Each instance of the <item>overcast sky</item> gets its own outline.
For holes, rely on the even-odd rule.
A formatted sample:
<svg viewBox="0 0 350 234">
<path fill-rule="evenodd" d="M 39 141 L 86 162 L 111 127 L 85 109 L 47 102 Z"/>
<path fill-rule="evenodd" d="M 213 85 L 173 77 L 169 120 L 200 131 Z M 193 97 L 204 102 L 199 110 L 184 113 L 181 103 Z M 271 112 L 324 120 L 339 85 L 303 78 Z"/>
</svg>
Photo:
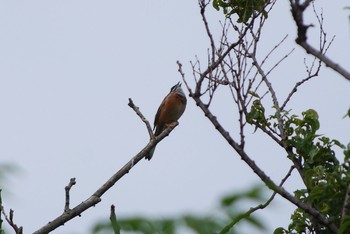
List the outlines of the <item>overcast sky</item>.
<svg viewBox="0 0 350 234">
<path fill-rule="evenodd" d="M 148 140 L 148 133 L 143 124 L 127 104 L 129 96 L 151 122 L 162 99 L 181 78 L 177 71 L 176 59 L 183 63 L 187 78 L 191 79 L 190 61 L 197 55 L 205 66 L 208 43 L 196 0 L 102 1 L 83 0 L 69 1 L 0 1 L 0 165 L 12 164 L 20 168 L 14 173 L 9 174 L 4 181 L 3 202 L 7 211 L 11 208 L 15 210 L 15 221 L 24 227 L 25 233 L 31 233 L 62 213 L 64 206 L 64 188 L 73 176 L 78 180 L 71 192 L 71 204 L 76 205 L 87 198 L 146 144 Z M 110 205 L 115 203 L 119 217 L 140 214 L 163 217 L 185 213 L 208 213 L 217 207 L 219 198 L 231 192 L 238 192 L 261 182 L 228 146 L 192 101 L 188 100 L 187 109 L 180 121 L 180 125 L 158 146 L 151 161 L 142 161 L 137 166 L 102 197 L 102 202 L 58 229 L 53 233 L 78 234 L 89 233 L 94 223 L 108 218 Z M 297 114 L 309 108 L 316 109 L 320 115 L 321 133 L 347 144 L 350 138 L 349 119 L 342 119 L 349 106 L 350 82 L 324 67 L 320 76 L 301 87 L 289 106 Z M 284 99 L 295 83 L 305 76 L 304 57 L 311 61 L 304 51 L 294 44 L 295 32 L 287 1 L 279 1 L 268 20 L 263 35 L 261 57 L 274 47 L 285 35 L 289 35 L 285 43 L 271 60 L 271 65 L 293 48 L 297 49 L 270 77 L 280 98 Z M 329 39 L 336 35 L 328 55 L 349 70 L 350 38 L 349 12 L 342 8 L 350 3 L 344 0 L 336 1 L 321 0 L 316 6 L 318 10 L 322 7 Z M 278 183 L 291 165 L 280 149 L 259 133 L 247 132 L 247 150 L 258 164 Z M 260 217 L 269 225 L 269 234 L 278 226 L 287 227 L 291 213 L 296 208 L 278 197 L 266 211 L 259 211 Z M 236 121 L 230 108 L 232 104 L 224 101 L 215 107 L 219 120 L 228 124 Z M 223 19 L 222 14 L 212 11 L 209 15 L 214 33 L 219 33 L 219 19 Z M 287 184 L 290 191 L 299 186 L 298 178 L 296 174 Z M 315 18 L 310 16 L 307 20 L 316 24 Z M 318 37 L 314 35 L 313 45 L 317 45 Z M 230 133 L 237 139 L 237 131 Z M 316 28 L 309 33 L 317 32 Z"/>
</svg>

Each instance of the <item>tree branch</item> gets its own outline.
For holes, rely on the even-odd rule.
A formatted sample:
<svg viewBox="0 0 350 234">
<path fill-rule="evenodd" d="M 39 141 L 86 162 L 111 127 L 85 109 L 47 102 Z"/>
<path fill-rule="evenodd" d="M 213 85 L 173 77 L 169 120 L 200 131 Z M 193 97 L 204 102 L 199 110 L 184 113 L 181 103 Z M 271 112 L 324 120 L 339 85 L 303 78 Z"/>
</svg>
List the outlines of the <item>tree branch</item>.
<svg viewBox="0 0 350 234">
<path fill-rule="evenodd" d="M 140 107 L 135 106 L 135 105 L 130 97 L 129 100 L 128 106 L 132 108 L 140 118 L 145 124 L 149 134 L 150 138 L 153 139 L 154 137 L 154 136 L 151 126 L 149 122 L 140 111 L 139 108 Z"/>
<path fill-rule="evenodd" d="M 8 217 L 4 210 L 3 206 L 1 206 L 1 211 L 7 223 L 12 227 L 16 234 L 23 234 L 23 228 L 22 226 L 18 227 L 15 223 L 13 219 L 14 219 L 14 212 L 11 208 L 9 214 L 9 215 Z"/>
<path fill-rule="evenodd" d="M 342 76 L 346 79 L 350 81 L 350 73 L 338 64 L 334 62 L 323 53 L 321 51 L 317 50 L 313 47 L 307 42 L 307 29 L 311 26 L 309 25 L 305 25 L 304 23 L 303 16 L 305 9 L 309 6 L 312 1 L 313 0 L 305 0 L 303 4 L 299 4 L 299 0 L 290 0 L 290 3 L 292 15 L 297 27 L 298 32 L 296 40 L 296 43 L 302 47 L 309 54 L 311 54 L 316 57 L 320 60 L 328 67 L 329 67 Z"/>
<path fill-rule="evenodd" d="M 346 79 L 350 81 L 350 73 L 338 64 L 334 62 L 324 54 L 314 48 L 305 41 L 303 42 L 296 42 L 303 48 L 304 48 L 307 53 L 311 54 L 319 59 L 328 67 L 329 67 L 338 73 Z"/>
<path fill-rule="evenodd" d="M 76 180 L 75 178 L 71 178 L 69 183 L 65 188 L 65 205 L 64 212 L 68 212 L 70 210 L 69 206 L 70 202 L 70 189 L 76 184 Z"/>
<path fill-rule="evenodd" d="M 241 43 L 244 37 L 248 31 L 254 24 L 255 20 L 258 16 L 258 15 L 252 19 L 246 26 L 242 33 L 239 36 L 236 42 L 230 44 L 225 51 L 223 51 L 219 56 L 218 54 L 217 59 L 212 59 L 212 63 L 209 65 L 205 71 L 201 73 L 199 78 L 196 84 L 195 92 L 190 95 L 198 96 L 202 95 L 201 94 L 202 83 L 207 76 L 209 74 L 221 64 L 226 56 L 238 45 Z M 205 17 L 204 13 L 201 17 Z M 205 29 L 208 30 L 208 28 Z"/>
<path fill-rule="evenodd" d="M 321 223 L 327 227 L 335 233 L 337 233 L 337 228 L 334 223 L 333 223 L 323 216 L 314 208 L 302 202 L 296 198 L 282 187 L 280 187 L 273 182 L 270 177 L 266 175 L 264 171 L 255 163 L 238 143 L 231 137 L 229 132 L 226 131 L 216 118 L 198 96 L 194 95 L 190 89 L 188 89 L 191 97 L 192 97 L 196 104 L 203 112 L 216 129 L 223 137 L 232 148 L 239 154 L 241 158 L 266 185 L 268 187 L 295 205 L 311 215 Z M 181 70 L 180 74 L 184 74 Z M 182 68 L 179 66 L 179 70 Z M 183 81 L 185 78 L 183 75 Z"/>
<path fill-rule="evenodd" d="M 228 233 L 229 230 L 242 219 L 250 216 L 251 214 L 260 209 L 264 209 L 272 202 L 274 198 L 277 193 L 275 192 L 273 192 L 273 193 L 269 199 L 263 204 L 258 204 L 260 205 L 251 208 L 246 212 L 240 215 L 239 215 L 228 225 L 219 233 L 222 234 Z M 289 170 L 285 177 L 284 177 L 279 185 L 279 187 L 282 187 L 286 180 L 290 177 L 293 170 L 294 170 L 294 166 L 292 166 Z"/>
<path fill-rule="evenodd" d="M 106 192 L 120 179 L 124 176 L 143 158 L 149 153 L 154 146 L 168 135 L 178 124 L 177 122 L 167 128 L 159 135 L 150 140 L 148 144 L 132 158 L 117 172 L 88 198 L 84 201 L 78 205 L 59 216 L 38 230 L 33 233 L 36 234 L 45 234 L 50 232 L 77 216 L 81 215 L 81 213 L 100 202 L 102 195 Z M 131 99 L 129 99 L 129 105 L 138 115 L 141 119 L 146 125 L 149 130 L 150 128 L 149 123 L 139 110 L 139 108 L 134 105 Z"/>
</svg>

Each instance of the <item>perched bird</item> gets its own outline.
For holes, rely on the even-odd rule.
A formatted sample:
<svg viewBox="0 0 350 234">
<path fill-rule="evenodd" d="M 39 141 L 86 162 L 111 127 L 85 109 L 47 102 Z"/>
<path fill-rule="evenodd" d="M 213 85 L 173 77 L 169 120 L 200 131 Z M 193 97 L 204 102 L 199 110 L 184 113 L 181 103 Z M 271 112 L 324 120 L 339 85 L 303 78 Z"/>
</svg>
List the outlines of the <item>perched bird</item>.
<svg viewBox="0 0 350 234">
<path fill-rule="evenodd" d="M 159 107 L 155 117 L 154 124 L 154 131 L 155 129 L 154 135 L 157 136 L 162 133 L 162 131 L 166 129 L 168 125 L 172 124 L 178 120 L 184 112 L 186 107 L 187 101 L 186 97 L 181 87 L 181 83 L 179 82 L 171 88 L 170 92 L 163 100 Z M 155 146 L 145 158 L 149 160 L 152 158 L 155 148 Z"/>
</svg>

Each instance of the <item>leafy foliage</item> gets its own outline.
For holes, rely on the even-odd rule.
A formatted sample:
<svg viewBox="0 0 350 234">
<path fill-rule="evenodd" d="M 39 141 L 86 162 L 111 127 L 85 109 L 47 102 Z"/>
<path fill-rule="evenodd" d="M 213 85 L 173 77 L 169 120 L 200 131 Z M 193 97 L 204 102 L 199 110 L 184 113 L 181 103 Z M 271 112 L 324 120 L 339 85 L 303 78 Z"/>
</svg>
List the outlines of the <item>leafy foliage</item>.
<svg viewBox="0 0 350 234">
<path fill-rule="evenodd" d="M 248 123 L 256 125 L 255 131 L 256 131 L 258 127 L 256 124 L 257 123 L 258 123 L 262 126 L 265 127 L 269 125 L 269 123 L 265 117 L 265 109 L 262 104 L 261 105 L 260 99 L 255 99 L 257 100 L 254 100 L 251 106 L 250 113 L 249 111 L 246 115 L 246 119 Z"/>
<path fill-rule="evenodd" d="M 213 2 L 213 6 L 216 10 L 220 10 L 220 8 L 222 8 L 224 13 L 227 17 L 229 17 L 234 14 L 235 14 L 239 17 L 238 18 L 237 22 L 241 23 L 245 23 L 246 22 L 252 17 L 254 13 L 258 12 L 262 12 L 265 18 L 266 17 L 267 19 L 267 13 L 264 9 L 266 5 L 271 1 L 267 0 L 214 0 Z"/>
<path fill-rule="evenodd" d="M 285 122 L 286 135 L 288 139 L 286 147 L 291 149 L 294 153 L 289 155 L 290 159 L 298 161 L 302 165 L 300 173 L 306 188 L 296 190 L 294 193 L 296 198 L 305 203 L 310 205 L 316 209 L 323 215 L 339 227 L 342 223 L 341 217 L 347 188 L 350 182 L 349 165 L 349 145 L 347 148 L 338 141 L 316 134 L 320 126 L 318 115 L 315 110 L 310 109 L 302 113 L 302 119 L 292 114 Z M 291 217 L 291 223 L 288 228 L 288 230 L 281 228 L 276 229 L 274 233 L 333 233 L 317 222 L 306 212 L 298 208 Z M 344 149 L 344 160 L 341 164 L 335 155 L 334 146 Z M 348 221 L 344 225 L 349 226 Z"/>
<path fill-rule="evenodd" d="M 233 234 L 237 233 L 234 226 L 239 221 L 244 220 L 248 222 L 253 226 L 260 230 L 264 230 L 265 227 L 262 221 L 254 216 L 250 216 L 250 213 L 242 212 L 241 203 L 247 201 L 257 203 L 264 201 L 263 190 L 261 186 L 257 186 L 240 193 L 235 193 L 222 198 L 220 207 L 213 214 L 203 215 L 192 215 L 186 214 L 179 217 L 169 218 L 154 219 L 146 217 L 136 217 L 120 219 L 118 220 L 118 224 L 124 233 L 130 231 L 148 234 L 160 233 L 165 234 L 171 234 L 180 233 L 180 230 L 187 229 L 191 230 L 195 233 L 203 234 L 224 233 Z M 108 233 L 112 233 L 113 227 L 111 222 L 97 224 L 92 232 L 95 234 Z"/>
<path fill-rule="evenodd" d="M 340 233 L 350 233 L 350 218 L 344 210 L 348 207 L 350 202 L 346 195 L 349 190 L 350 180 L 350 144 L 346 147 L 337 140 L 328 138 L 317 133 L 320 127 L 319 116 L 315 110 L 310 109 L 303 112 L 301 118 L 287 111 L 277 114 L 265 118 L 265 110 L 259 99 L 253 102 L 250 109 L 246 116 L 247 122 L 253 125 L 271 129 L 271 126 L 276 129 L 278 120 L 282 121 L 285 132 L 284 147 L 289 154 L 288 156 L 294 164 L 300 165 L 298 171 L 304 183 L 305 187 L 294 191 L 295 197 L 302 202 L 318 210 L 318 212 L 338 227 Z M 298 207 L 291 216 L 291 222 L 287 230 L 281 227 L 275 229 L 275 234 L 317 233 L 333 233 L 303 210 Z M 335 147 L 343 150 L 344 157 L 341 163 L 336 156 Z"/>
</svg>

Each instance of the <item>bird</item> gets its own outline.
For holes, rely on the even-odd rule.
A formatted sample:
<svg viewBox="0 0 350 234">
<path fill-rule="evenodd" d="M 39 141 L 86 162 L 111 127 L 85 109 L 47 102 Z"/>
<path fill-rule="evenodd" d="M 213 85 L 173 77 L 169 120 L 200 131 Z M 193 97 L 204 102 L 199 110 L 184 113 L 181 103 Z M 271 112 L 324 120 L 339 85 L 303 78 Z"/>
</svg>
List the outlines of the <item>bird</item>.
<svg viewBox="0 0 350 234">
<path fill-rule="evenodd" d="M 186 107 L 187 101 L 185 94 L 181 87 L 181 82 L 179 82 L 172 87 L 168 95 L 164 98 L 159 107 L 155 116 L 154 123 L 154 129 L 153 127 L 154 135 L 156 136 L 160 135 L 167 127 L 173 123 L 177 122 L 184 112 Z M 149 154 L 145 156 L 145 159 L 151 160 L 155 150 L 155 145 L 151 150 Z"/>
</svg>

